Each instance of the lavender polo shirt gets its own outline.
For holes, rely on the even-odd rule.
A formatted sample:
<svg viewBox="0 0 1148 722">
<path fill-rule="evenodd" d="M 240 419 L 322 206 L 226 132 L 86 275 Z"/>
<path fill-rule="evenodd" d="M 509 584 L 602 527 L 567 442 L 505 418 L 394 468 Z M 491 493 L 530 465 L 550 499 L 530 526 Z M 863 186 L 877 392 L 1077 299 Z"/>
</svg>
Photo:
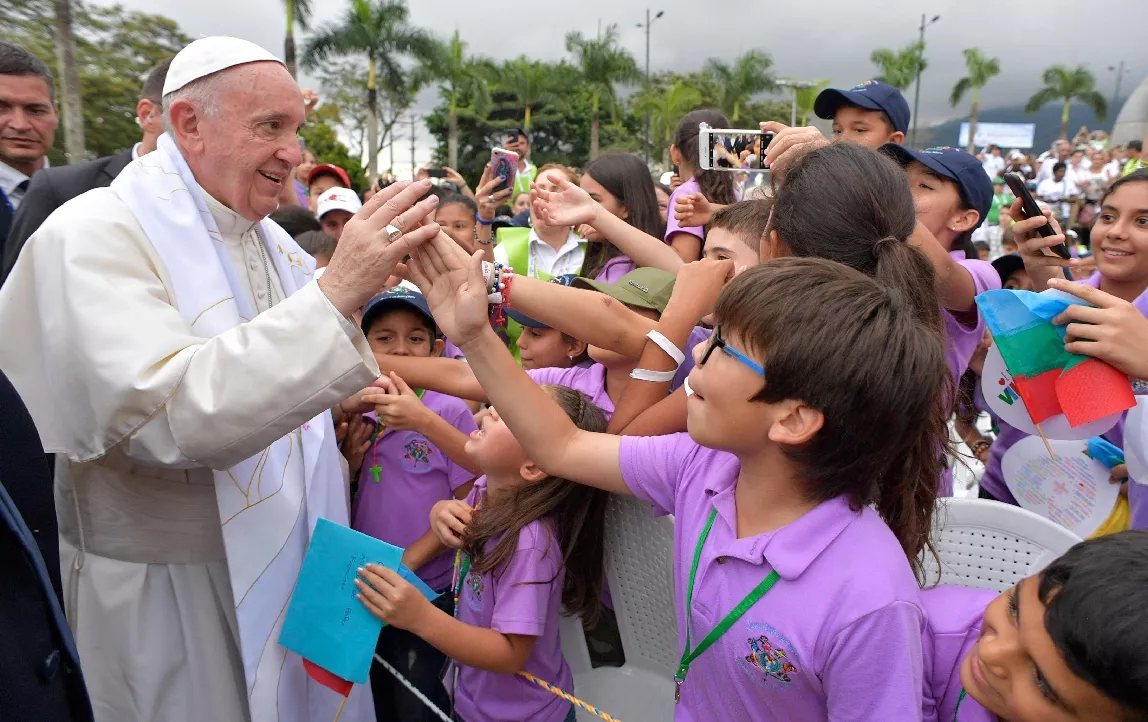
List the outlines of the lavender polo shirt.
<svg viewBox="0 0 1148 722">
<path fill-rule="evenodd" d="M 595 280 L 605 283 L 612 283 L 617 281 L 626 274 L 638 267 L 628 256 L 622 255 L 610 259 L 596 275 Z"/>
<path fill-rule="evenodd" d="M 680 232 L 690 234 L 704 241 L 704 228 L 700 226 L 682 227 L 675 216 L 675 210 L 678 198 L 682 196 L 702 192 L 697 180 L 691 177 L 672 192 L 669 201 L 667 217 L 667 225 L 664 239 L 668 244 L 674 234 Z"/>
<path fill-rule="evenodd" d="M 946 333 L 946 361 L 953 377 L 954 383 L 958 383 L 961 376 L 966 369 L 979 343 L 983 340 L 986 328 L 985 321 L 976 306 L 966 314 L 961 314 L 970 317 L 976 312 L 976 323 L 972 326 L 965 325 L 948 309 L 943 310 Z M 958 260 L 957 263 L 968 271 L 973 279 L 976 296 L 986 291 L 1001 288 L 999 275 L 990 263 L 974 259 L 969 260 Z"/>
<path fill-rule="evenodd" d="M 990 590 L 943 585 L 921 591 L 921 597 L 927 617 L 927 628 L 923 644 L 925 663 L 925 684 L 923 713 L 925 722 L 953 722 L 962 687 L 960 676 L 961 663 L 978 640 L 985 609 L 998 595 Z M 960 703 L 958 722 L 996 722 L 997 718 L 969 696 Z"/>
<path fill-rule="evenodd" d="M 550 367 L 529 370 L 525 371 L 536 383 L 565 386 L 586 394 L 593 403 L 605 412 L 607 419 L 611 417 L 615 409 L 614 403 L 607 394 L 605 381 L 606 367 L 597 363 L 588 367 L 577 366 L 568 368 Z"/>
<path fill-rule="evenodd" d="M 922 714 L 924 614 L 919 603 L 919 589 L 906 557 L 890 530 L 871 508 L 855 511 L 841 498 L 824 502 L 795 522 L 773 532 L 743 539 L 736 538 L 735 488 L 741 465 L 733 455 L 699 446 L 686 433 L 659 437 L 622 437 L 619 463 L 629 490 L 658 509 L 675 515 L 675 584 L 682 646 L 688 617 L 695 645 L 773 569 L 781 575 L 777 584 L 692 664 L 674 715 L 676 722 L 727 720 L 750 722 L 920 720 Z M 712 508 L 718 512 L 698 565 L 692 609 L 684 609 L 690 567 L 695 546 Z"/>
<path fill-rule="evenodd" d="M 472 479 L 474 475 L 456 464 L 422 435 L 414 431 L 389 430 L 379 437 L 365 455 L 359 478 L 358 492 L 352 516 L 354 529 L 404 549 L 430 530 L 429 513 L 436 502 L 453 498 L 454 491 Z M 467 436 L 477 428 L 470 410 L 462 400 L 427 390 L 421 400 L 427 407 Z M 433 558 L 417 571 L 418 576 L 437 592 L 450 586 L 454 551 Z M 373 466 L 381 467 L 379 484 L 374 481 Z"/>
<path fill-rule="evenodd" d="M 457 616 L 461 622 L 503 633 L 537 637 L 534 647 L 522 669 L 572 694 L 573 688 L 572 674 L 561 652 L 558 629 L 558 618 L 565 573 L 555 527 L 550 519 L 533 521 L 520 531 L 517 550 L 508 562 L 491 573 L 468 574 L 460 594 Z M 455 704 L 457 715 L 468 722 L 501 722 L 524 720 L 535 722 L 563 722 L 570 710 L 570 703 L 517 675 L 498 674 L 460 664 Z M 473 506 L 486 494 L 486 477 L 480 477 L 466 500 Z M 498 539 L 493 539 L 486 546 L 490 550 Z"/>
</svg>

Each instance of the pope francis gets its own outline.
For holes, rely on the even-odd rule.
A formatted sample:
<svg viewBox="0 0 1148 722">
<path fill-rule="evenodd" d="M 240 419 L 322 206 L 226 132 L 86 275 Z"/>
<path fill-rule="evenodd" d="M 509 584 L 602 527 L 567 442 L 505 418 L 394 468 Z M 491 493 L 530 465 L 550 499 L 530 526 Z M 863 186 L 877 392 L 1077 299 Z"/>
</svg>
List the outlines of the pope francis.
<svg viewBox="0 0 1148 722">
<path fill-rule="evenodd" d="M 347 523 L 345 478 L 328 409 L 373 382 L 380 373 L 364 338 L 349 316 L 380 288 L 404 255 L 439 231 L 425 220 L 436 201 L 415 202 L 430 186 L 397 184 L 374 196 L 348 224 L 326 274 L 316 282 L 313 261 L 267 217 L 301 157 L 296 135 L 305 118 L 302 92 L 280 61 L 257 45 L 217 36 L 193 41 L 172 62 L 163 92 L 164 134 L 155 151 L 132 162 L 109 188 L 94 189 L 59 208 L 30 239 L 0 294 L 0 364 L 28 405 L 48 451 L 58 454 L 55 491 L 67 612 L 99 722 L 327 722 L 333 718 L 338 696 L 306 678 L 300 659 L 276 643 L 311 531 L 320 516 Z M 344 722 L 373 721 L 369 694 L 357 689 L 343 713 Z"/>
</svg>

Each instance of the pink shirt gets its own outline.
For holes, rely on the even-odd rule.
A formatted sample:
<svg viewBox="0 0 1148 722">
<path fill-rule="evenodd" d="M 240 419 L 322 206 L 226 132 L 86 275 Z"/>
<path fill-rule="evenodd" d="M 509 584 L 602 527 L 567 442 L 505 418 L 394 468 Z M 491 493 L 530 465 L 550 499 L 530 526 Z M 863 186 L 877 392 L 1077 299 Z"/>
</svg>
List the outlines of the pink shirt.
<svg viewBox="0 0 1148 722">
<path fill-rule="evenodd" d="M 667 225 L 664 239 L 668 244 L 674 233 L 682 232 L 695 236 L 704 241 L 704 228 L 699 226 L 682 227 L 675 217 L 675 209 L 678 198 L 682 196 L 701 192 L 700 186 L 696 179 L 691 177 L 679 186 L 670 196 L 667 217 Z"/>
<path fill-rule="evenodd" d="M 622 437 L 619 462 L 629 490 L 661 511 L 675 514 L 675 584 L 682 645 L 688 619 L 695 645 L 773 569 L 781 575 L 775 586 L 692 664 L 674 715 L 676 722 L 735 720 L 742 722 L 920 720 L 923 683 L 922 640 L 925 624 L 916 581 L 904 553 L 889 529 L 869 507 L 854 511 L 841 497 L 823 503 L 798 520 L 771 533 L 740 539 L 735 534 L 736 517 L 734 493 L 741 464 L 734 455 L 698 446 L 686 433 L 659 437 Z M 689 571 L 696 544 L 713 508 L 718 512 L 698 565 L 692 609 L 684 610 Z"/>
<path fill-rule="evenodd" d="M 962 688 L 959 672 L 962 662 L 978 640 L 985 610 L 998 594 L 990 590 L 947 585 L 922 590 L 921 595 L 928 621 L 923 644 L 926 674 L 923 711 L 925 722 L 953 722 Z M 997 718 L 968 695 L 960 703 L 958 722 L 996 722 Z"/>
<path fill-rule="evenodd" d="M 436 502 L 453 498 L 453 492 L 475 476 L 456 464 L 417 431 L 386 431 L 375 442 L 364 457 L 352 518 L 352 528 L 404 549 L 430 530 L 429 513 Z M 461 432 L 468 435 L 477 428 L 470 410 L 462 400 L 427 390 L 422 399 L 425 405 Z M 417 571 L 418 576 L 434 590 L 439 591 L 449 588 L 453 558 L 453 552 L 443 554 L 429 561 Z M 379 482 L 374 481 L 377 467 Z"/>
<path fill-rule="evenodd" d="M 565 572 L 554 524 L 549 518 L 532 522 L 521 530 L 517 550 L 507 563 L 490 573 L 468 574 L 462 585 L 457 614 L 459 620 L 474 626 L 491 629 L 501 633 L 532 636 L 537 638 L 531 654 L 522 669 L 568 692 L 573 692 L 572 674 L 562 654 L 558 631 L 558 618 Z M 455 703 L 457 715 L 468 722 L 507 722 L 523 720 L 542 722 L 563 722 L 570 709 L 570 703 L 537 686 L 523 677 L 485 671 L 460 664 Z M 486 494 L 486 477 L 480 477 L 466 501 L 473 506 Z M 486 546 L 490 550 L 498 539 L 493 539 Z"/>
</svg>

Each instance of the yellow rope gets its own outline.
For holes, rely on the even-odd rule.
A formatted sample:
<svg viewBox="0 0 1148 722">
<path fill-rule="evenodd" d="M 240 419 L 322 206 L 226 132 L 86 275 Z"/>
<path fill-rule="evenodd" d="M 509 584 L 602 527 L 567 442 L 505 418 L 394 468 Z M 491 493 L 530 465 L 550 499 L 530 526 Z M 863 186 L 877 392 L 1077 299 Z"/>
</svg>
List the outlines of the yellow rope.
<svg viewBox="0 0 1148 722">
<path fill-rule="evenodd" d="M 520 670 L 517 674 L 525 678 L 546 690 L 562 698 L 608 722 L 620 722 L 618 719 L 605 712 L 573 696 L 545 681 L 538 678 L 531 674 Z"/>
</svg>

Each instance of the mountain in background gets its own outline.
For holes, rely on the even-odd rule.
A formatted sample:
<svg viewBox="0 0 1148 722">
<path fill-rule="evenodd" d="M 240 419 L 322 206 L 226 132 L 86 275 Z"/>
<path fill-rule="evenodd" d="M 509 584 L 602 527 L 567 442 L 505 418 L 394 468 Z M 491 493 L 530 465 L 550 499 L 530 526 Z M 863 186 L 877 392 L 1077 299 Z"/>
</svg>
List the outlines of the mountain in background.
<svg viewBox="0 0 1148 722">
<path fill-rule="evenodd" d="M 1059 133 L 1062 104 L 1051 104 L 1032 114 L 1025 113 L 1022 105 L 982 110 L 978 115 L 978 122 L 1036 123 L 1033 153 L 1038 154 L 1048 149 Z M 968 121 L 967 114 L 927 128 L 918 128 L 918 145 L 924 147 L 948 145 L 954 147 L 958 145 L 961 124 Z M 1102 129 L 1110 132 L 1121 107 L 1127 99 L 1127 95 L 1120 99 L 1114 108 L 1110 108 L 1106 121 L 1098 121 L 1090 108 L 1077 104 L 1072 105 L 1069 120 L 1069 137 L 1074 136 L 1083 124 L 1091 130 Z"/>
</svg>

